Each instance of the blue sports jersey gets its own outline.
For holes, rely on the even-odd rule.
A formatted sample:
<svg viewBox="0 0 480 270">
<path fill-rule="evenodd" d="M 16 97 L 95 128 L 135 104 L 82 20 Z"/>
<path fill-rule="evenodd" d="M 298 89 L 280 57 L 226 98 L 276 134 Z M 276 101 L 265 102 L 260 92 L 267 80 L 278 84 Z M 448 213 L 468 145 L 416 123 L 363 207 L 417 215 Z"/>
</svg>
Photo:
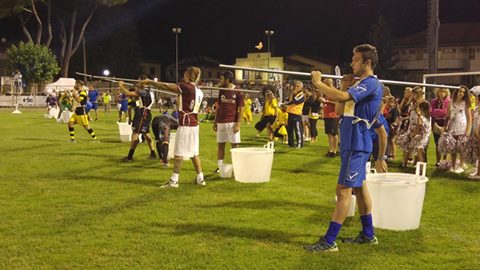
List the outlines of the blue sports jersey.
<svg viewBox="0 0 480 270">
<path fill-rule="evenodd" d="M 97 99 L 99 95 L 99 92 L 95 89 L 93 90 L 89 90 L 88 93 L 88 97 L 90 102 L 95 103 L 97 102 Z"/>
<path fill-rule="evenodd" d="M 340 151 L 353 151 L 372 152 L 372 141 L 370 129 L 364 121 L 357 121 L 362 118 L 371 124 L 379 112 L 383 94 L 383 89 L 381 84 L 375 76 L 369 76 L 353 86 L 347 91 L 353 99 L 354 105 L 350 112 L 347 108 L 348 107 L 347 102 L 345 112 L 341 118 L 340 127 Z"/>
</svg>

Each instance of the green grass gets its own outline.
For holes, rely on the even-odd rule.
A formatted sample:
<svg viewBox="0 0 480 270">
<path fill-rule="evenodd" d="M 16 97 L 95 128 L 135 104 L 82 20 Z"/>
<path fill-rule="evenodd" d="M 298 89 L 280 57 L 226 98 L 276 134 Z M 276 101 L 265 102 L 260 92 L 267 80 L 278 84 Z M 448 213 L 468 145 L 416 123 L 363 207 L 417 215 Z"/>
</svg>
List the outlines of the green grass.
<svg viewBox="0 0 480 270">
<path fill-rule="evenodd" d="M 171 176 L 171 169 L 161 169 L 159 161 L 147 160 L 148 152 L 146 145 L 139 145 L 135 154 L 136 161 L 132 163 L 118 162 L 128 152 L 129 144 L 119 142 L 115 113 L 91 123 L 102 143 L 94 144 L 82 128 L 76 127 L 77 144 L 69 144 L 66 126 L 43 118 L 43 109 L 24 109 L 21 115 L 11 115 L 12 109 L 1 109 L 0 117 L 0 269 L 234 269 L 480 269 L 480 183 L 469 181 L 461 177 L 435 171 L 431 165 L 428 169 L 429 178 L 420 229 L 403 232 L 375 230 L 381 244 L 377 246 L 350 246 L 339 243 L 340 252 L 333 254 L 311 254 L 304 251 L 302 246 L 317 240 L 318 236 L 324 233 L 334 207 L 334 192 L 340 160 L 322 157 L 327 150 L 325 135 L 320 131 L 319 143 L 298 150 L 290 149 L 281 144 L 276 145 L 271 181 L 263 184 L 244 184 L 210 174 L 216 167 L 216 152 L 215 135 L 209 123 L 202 124 L 200 151 L 208 186 L 203 189 L 192 184 L 195 174 L 191 162 L 184 163 L 180 181 L 180 188 L 176 190 L 160 190 L 159 186 Z M 253 126 L 242 126 L 243 145 L 263 145 L 265 138 L 256 141 Z M 361 226 L 357 216 L 347 219 L 340 236 L 355 236 Z M 429 159 L 435 159 L 430 148 Z"/>
</svg>

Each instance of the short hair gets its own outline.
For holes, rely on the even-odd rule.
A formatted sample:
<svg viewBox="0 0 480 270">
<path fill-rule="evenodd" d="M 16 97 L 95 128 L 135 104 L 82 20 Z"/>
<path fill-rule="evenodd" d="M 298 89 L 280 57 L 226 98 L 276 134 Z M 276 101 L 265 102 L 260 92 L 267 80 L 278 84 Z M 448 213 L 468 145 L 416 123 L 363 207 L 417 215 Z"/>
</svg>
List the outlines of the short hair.
<svg viewBox="0 0 480 270">
<path fill-rule="evenodd" d="M 373 70 L 378 62 L 378 55 L 376 47 L 373 46 L 369 44 L 362 44 L 355 47 L 354 46 L 353 52 L 356 53 L 361 53 L 362 57 L 363 63 L 368 62 L 366 61 L 371 60 L 372 71 Z"/>
<path fill-rule="evenodd" d="M 185 76 L 189 81 L 194 83 L 198 83 L 199 80 L 200 82 L 201 72 L 200 68 L 194 66 L 189 66 L 185 72 Z"/>
<path fill-rule="evenodd" d="M 229 71 L 226 71 L 222 73 L 222 77 L 223 76 L 225 80 L 227 80 L 231 83 L 235 82 L 234 81 L 234 77 L 233 72 Z"/>
</svg>

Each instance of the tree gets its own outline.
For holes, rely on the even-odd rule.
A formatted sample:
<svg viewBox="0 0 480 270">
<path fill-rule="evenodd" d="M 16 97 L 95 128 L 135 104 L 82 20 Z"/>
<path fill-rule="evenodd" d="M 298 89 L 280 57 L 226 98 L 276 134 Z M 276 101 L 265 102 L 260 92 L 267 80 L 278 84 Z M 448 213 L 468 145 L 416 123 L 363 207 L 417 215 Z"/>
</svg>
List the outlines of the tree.
<svg viewBox="0 0 480 270">
<path fill-rule="evenodd" d="M 392 31 L 390 27 L 386 21 L 383 16 L 379 16 L 376 24 L 372 26 L 368 38 L 370 43 L 378 48 L 378 54 L 379 60 L 376 69 L 376 74 L 381 78 L 388 79 L 393 76 L 395 71 L 394 68 L 398 60 L 393 57 L 393 42 Z"/>
<path fill-rule="evenodd" d="M 24 43 L 20 42 L 18 46 L 12 45 L 6 52 L 10 65 L 15 69 L 20 70 L 27 82 L 32 83 L 43 84 L 47 81 L 52 79 L 60 70 L 55 57 L 48 47 L 41 45 L 37 45 L 31 42 Z"/>
<path fill-rule="evenodd" d="M 55 36 L 58 36 L 60 40 L 60 45 L 57 51 L 60 66 L 64 77 L 68 76 L 69 66 L 72 57 L 78 49 L 84 36 L 85 31 L 93 16 L 100 6 L 107 6 L 109 7 L 125 3 L 129 0 L 3 0 L 0 4 L 0 17 L 13 16 L 18 16 L 22 30 L 28 41 L 38 45 L 42 44 L 48 47 L 51 47 L 55 29 Z M 47 32 L 47 39 L 42 39 L 44 30 Z M 30 27 L 36 30 L 34 36 L 29 29 Z"/>
</svg>

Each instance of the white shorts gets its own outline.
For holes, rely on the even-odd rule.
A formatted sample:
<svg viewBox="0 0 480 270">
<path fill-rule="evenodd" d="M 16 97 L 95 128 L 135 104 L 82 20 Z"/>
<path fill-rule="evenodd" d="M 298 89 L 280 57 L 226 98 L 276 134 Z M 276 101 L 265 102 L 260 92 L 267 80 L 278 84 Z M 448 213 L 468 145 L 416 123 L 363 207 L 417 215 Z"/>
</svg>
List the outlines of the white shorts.
<svg viewBox="0 0 480 270">
<path fill-rule="evenodd" d="M 232 122 L 229 122 L 231 123 L 217 123 L 217 143 L 224 143 L 229 142 L 233 144 L 237 144 L 241 142 L 240 139 L 240 131 L 236 133 L 233 132 L 234 124 L 236 123 Z"/>
<path fill-rule="evenodd" d="M 176 156 L 181 156 L 185 158 L 191 158 L 199 155 L 199 126 L 190 127 L 188 126 L 179 126 L 175 135 L 174 154 Z"/>
</svg>

